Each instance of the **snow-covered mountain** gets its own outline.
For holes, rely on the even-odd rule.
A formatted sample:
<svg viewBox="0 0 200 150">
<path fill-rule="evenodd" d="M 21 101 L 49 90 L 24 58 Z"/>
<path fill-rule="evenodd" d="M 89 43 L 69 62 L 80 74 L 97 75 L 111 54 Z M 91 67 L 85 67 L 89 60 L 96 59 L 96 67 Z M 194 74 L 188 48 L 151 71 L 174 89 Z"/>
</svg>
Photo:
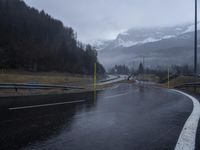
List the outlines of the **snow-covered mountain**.
<svg viewBox="0 0 200 150">
<path fill-rule="evenodd" d="M 193 31 L 194 31 L 194 24 L 186 24 L 172 27 L 155 28 L 135 29 L 131 29 L 126 32 L 119 34 L 115 40 L 101 42 L 98 46 L 99 52 L 99 59 L 103 64 L 104 66 L 108 68 L 116 64 L 125 64 L 130 66 L 134 63 L 137 67 L 143 57 L 145 57 L 147 62 L 148 66 L 169 65 L 173 65 L 174 64 L 178 65 L 185 64 L 192 64 L 193 62 L 194 35 Z M 198 23 L 198 29 L 200 32 L 200 23 Z M 200 41 L 200 36 L 198 36 L 198 41 Z M 200 51 L 200 42 L 198 47 Z M 198 53 L 198 54 L 200 58 L 200 53 Z"/>
<path fill-rule="evenodd" d="M 131 46 L 144 44 L 146 43 L 159 41 L 165 39 L 174 38 L 180 35 L 185 33 L 192 32 L 194 29 L 194 25 L 190 24 L 185 24 L 183 25 L 179 25 L 171 27 L 167 27 L 151 28 L 136 28 L 128 30 L 125 32 L 119 34 L 115 40 L 105 41 L 97 41 L 95 45 L 95 47 L 98 49 L 96 50 L 112 49 L 118 47 L 131 47 Z M 200 22 L 198 25 L 198 29 L 200 30 Z"/>
</svg>

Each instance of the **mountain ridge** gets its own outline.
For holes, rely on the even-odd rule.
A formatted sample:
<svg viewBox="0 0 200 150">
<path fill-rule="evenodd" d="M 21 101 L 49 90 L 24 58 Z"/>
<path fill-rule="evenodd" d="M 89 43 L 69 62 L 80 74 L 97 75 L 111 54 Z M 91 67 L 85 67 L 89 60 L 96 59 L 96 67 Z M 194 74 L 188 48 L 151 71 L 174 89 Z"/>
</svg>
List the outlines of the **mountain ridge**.
<svg viewBox="0 0 200 150">
<path fill-rule="evenodd" d="M 192 32 L 194 28 L 194 25 L 190 23 L 188 23 L 186 24 L 173 26 L 171 27 L 161 27 L 155 28 L 157 27 L 151 28 L 133 28 L 119 34 L 118 35 L 116 38 L 117 39 L 106 41 L 98 41 L 95 45 L 95 46 L 97 49 L 98 50 L 110 49 L 118 47 L 130 47 L 136 45 L 159 41 L 165 39 L 173 38 L 180 35 L 185 33 Z M 198 23 L 198 28 L 200 31 L 200 23 Z"/>
<path fill-rule="evenodd" d="M 173 34 L 177 36 L 169 36 L 166 38 L 163 38 L 167 36 L 163 34 L 163 36 L 161 40 L 152 41 L 140 44 L 136 44 L 129 47 L 125 47 L 121 45 L 120 46 L 110 47 L 111 48 L 107 47 L 106 48 L 99 51 L 99 60 L 108 68 L 113 66 L 117 64 L 124 64 L 129 66 L 130 67 L 135 66 L 133 67 L 137 67 L 140 62 L 142 62 L 143 57 L 145 57 L 146 61 L 146 65 L 149 67 L 154 67 L 163 65 L 167 66 L 172 65 L 186 65 L 184 64 L 192 65 L 193 63 L 192 59 L 193 61 L 194 49 L 193 51 L 194 45 L 194 38 L 193 29 L 190 27 L 194 26 L 190 24 L 181 29 L 177 27 L 171 30 L 178 30 L 178 32 Z M 168 35 L 169 35 L 173 32 L 167 32 Z M 198 41 L 200 41 L 200 37 L 198 37 Z M 199 24 L 198 25 L 198 29 L 200 29 Z M 199 44 L 198 49 L 199 51 L 200 46 Z M 198 53 L 198 57 L 200 56 Z M 144 33 L 145 35 L 145 30 Z"/>
</svg>

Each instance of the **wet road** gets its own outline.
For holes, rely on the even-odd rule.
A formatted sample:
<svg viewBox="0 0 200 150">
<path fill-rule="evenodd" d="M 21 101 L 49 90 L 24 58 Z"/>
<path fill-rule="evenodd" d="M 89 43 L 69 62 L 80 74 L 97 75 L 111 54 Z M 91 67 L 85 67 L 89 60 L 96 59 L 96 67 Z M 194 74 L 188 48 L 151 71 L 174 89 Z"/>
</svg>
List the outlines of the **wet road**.
<svg viewBox="0 0 200 150">
<path fill-rule="evenodd" d="M 157 150 L 174 149 L 185 122 L 191 113 L 193 108 L 192 101 L 182 95 L 166 89 L 161 89 L 149 86 L 141 86 L 129 84 L 121 84 L 116 86 L 112 89 L 108 89 L 97 93 L 95 98 L 93 93 L 71 94 L 65 95 L 43 96 L 16 98 L 0 98 L 0 106 L 1 110 L 0 117 L 0 149 L 5 150 L 13 149 L 32 150 L 80 150 L 84 149 L 99 150 Z"/>
</svg>

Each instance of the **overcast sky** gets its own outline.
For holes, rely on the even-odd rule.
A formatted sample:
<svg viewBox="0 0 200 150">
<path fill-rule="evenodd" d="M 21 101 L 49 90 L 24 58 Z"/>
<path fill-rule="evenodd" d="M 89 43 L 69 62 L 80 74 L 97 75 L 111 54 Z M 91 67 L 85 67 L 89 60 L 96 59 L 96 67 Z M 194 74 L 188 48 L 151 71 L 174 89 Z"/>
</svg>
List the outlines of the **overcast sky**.
<svg viewBox="0 0 200 150">
<path fill-rule="evenodd" d="M 194 11 L 194 0 L 24 0 L 29 5 L 39 9 L 40 10 L 44 10 L 53 17 L 58 19 L 63 22 L 65 26 L 71 26 L 78 34 L 78 39 L 84 42 L 89 43 L 94 41 L 98 39 L 114 39 L 117 34 L 130 28 L 139 27 L 166 26 L 171 26 L 184 23 L 193 21 Z"/>
</svg>

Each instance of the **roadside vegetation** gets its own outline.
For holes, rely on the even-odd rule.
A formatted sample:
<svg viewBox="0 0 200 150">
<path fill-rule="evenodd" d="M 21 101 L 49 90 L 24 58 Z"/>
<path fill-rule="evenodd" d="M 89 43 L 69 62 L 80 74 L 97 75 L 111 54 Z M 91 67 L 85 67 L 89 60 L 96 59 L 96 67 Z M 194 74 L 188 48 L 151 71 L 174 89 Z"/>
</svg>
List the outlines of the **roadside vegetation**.
<svg viewBox="0 0 200 150">
<path fill-rule="evenodd" d="M 86 87 L 93 83 L 94 67 L 96 63 L 96 72 L 98 77 L 102 77 L 105 73 L 105 69 L 98 61 L 97 57 L 98 53 L 94 47 L 88 44 L 84 44 L 77 40 L 77 33 L 70 27 L 64 26 L 62 22 L 53 18 L 42 10 L 40 11 L 27 5 L 23 0 L 0 0 L 0 21 L 1 19 L 0 36 L 0 83 L 27 83 L 50 84 L 57 84 Z M 22 90 L 17 93 L 22 93 L 41 92 L 41 90 Z M 5 90 L 1 89 L 0 93 L 11 92 L 15 92 L 15 90 Z M 42 93 L 46 93 L 46 91 L 42 91 Z"/>
<path fill-rule="evenodd" d="M 93 82 L 92 76 L 86 75 L 82 76 L 78 74 L 61 73 L 55 72 L 28 72 L 22 71 L 24 72 L 9 71 L 11 72 L 6 72 L 0 73 L 0 83 L 31 83 L 50 84 L 62 84 L 75 85 L 79 85 L 79 86 L 91 83 Z"/>
<path fill-rule="evenodd" d="M 98 64 L 97 65 L 97 73 L 102 74 L 106 73 L 103 67 L 98 61 L 97 58 L 97 52 L 93 46 L 89 45 L 85 45 L 77 40 L 77 35 L 71 27 L 64 26 L 62 22 L 53 18 L 47 14 L 43 11 L 39 11 L 26 5 L 24 1 L 20 0 L 0 0 L 0 18 L 1 22 L 0 35 L 0 69 L 11 69 L 28 71 L 41 72 L 52 72 L 50 71 L 64 72 L 80 74 L 86 74 L 91 75 L 94 71 L 94 63 Z"/>
<path fill-rule="evenodd" d="M 37 72 L 17 71 L 13 70 L 7 71 L 2 71 L 1 69 L 0 74 L 0 83 L 18 83 L 39 84 L 49 84 L 70 86 L 74 86 L 79 87 L 84 89 L 74 89 L 67 90 L 53 89 L 49 90 L 29 89 L 18 89 L 16 92 L 16 89 L 1 89 L 0 92 L 0 96 L 14 96 L 31 95 L 52 94 L 72 93 L 77 92 L 91 91 L 95 90 L 93 85 L 94 81 L 93 76 L 89 75 L 72 74 L 68 73 L 50 72 Z M 103 89 L 109 87 L 110 87 L 114 84 L 109 84 L 105 85 L 97 86 L 97 89 Z M 96 80 L 100 80 L 104 78 L 106 77 L 103 75 L 98 75 Z"/>
<path fill-rule="evenodd" d="M 198 82 L 200 83 L 200 78 L 198 78 L 200 77 L 196 78 L 192 76 L 187 76 L 182 75 L 178 76 L 178 77 L 171 80 L 169 82 L 170 87 L 174 87 L 189 83 L 193 83 Z M 164 84 L 167 85 L 167 82 Z"/>
</svg>

